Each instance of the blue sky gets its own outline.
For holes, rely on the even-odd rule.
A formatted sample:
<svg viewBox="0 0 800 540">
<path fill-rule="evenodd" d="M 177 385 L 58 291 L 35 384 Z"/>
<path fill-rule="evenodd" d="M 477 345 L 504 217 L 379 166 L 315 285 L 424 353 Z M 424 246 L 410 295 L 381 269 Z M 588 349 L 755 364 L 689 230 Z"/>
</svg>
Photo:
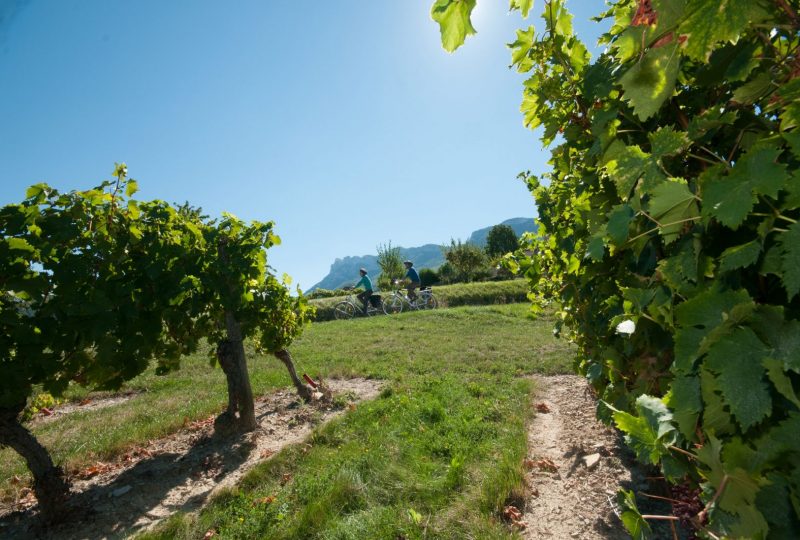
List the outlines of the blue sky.
<svg viewBox="0 0 800 540">
<path fill-rule="evenodd" d="M 379 243 L 407 246 L 445 242 L 512 217 L 534 216 L 532 197 L 516 176 L 521 170 L 545 171 L 548 152 L 542 149 L 535 134 L 523 128 L 519 109 L 523 77 L 510 69 L 507 43 L 513 41 L 515 29 L 540 20 L 522 21 L 518 13 L 508 14 L 506 0 L 479 1 L 473 21 L 479 33 L 453 56 L 440 47 L 437 25 L 429 17 L 430 0 L 343 0 L 335 2 L 245 1 L 0 0 L 0 206 L 22 200 L 26 186 L 44 181 L 61 190 L 90 188 L 110 176 L 115 161 L 125 161 L 141 188 L 136 198 L 189 202 L 215 217 L 225 210 L 247 220 L 273 220 L 284 244 L 270 250 L 269 262 L 279 273 L 288 272 L 305 290 L 323 277 L 337 256 L 374 254 Z M 600 30 L 587 18 L 603 9 L 602 0 L 571 2 L 579 34 L 593 45 Z"/>
</svg>

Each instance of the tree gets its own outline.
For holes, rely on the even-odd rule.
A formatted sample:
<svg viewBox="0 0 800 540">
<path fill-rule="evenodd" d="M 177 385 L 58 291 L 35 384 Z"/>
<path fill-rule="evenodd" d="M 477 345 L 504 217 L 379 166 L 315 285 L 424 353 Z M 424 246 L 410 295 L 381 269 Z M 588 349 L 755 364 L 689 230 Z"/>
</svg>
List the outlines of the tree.
<svg viewBox="0 0 800 540">
<path fill-rule="evenodd" d="M 394 281 L 404 278 L 405 272 L 399 247 L 392 247 L 391 241 L 386 244 L 377 246 L 378 260 L 378 264 L 381 269 L 381 273 L 377 281 L 378 287 L 383 290 L 390 290 Z"/>
<path fill-rule="evenodd" d="M 524 84 L 522 110 L 526 127 L 541 127 L 543 144 L 552 147 L 551 170 L 544 179 L 523 175 L 537 202 L 540 234 L 526 249 L 537 257 L 519 256 L 536 296 L 561 302 L 558 328 L 578 344 L 577 370 L 588 377 L 600 394 L 602 418 L 614 422 L 643 461 L 660 465 L 668 480 L 693 482 L 706 507 L 698 519 L 714 537 L 797 537 L 800 533 L 798 506 L 776 501 L 800 500 L 800 449 L 792 441 L 800 427 L 800 341 L 800 202 L 797 171 L 800 160 L 800 19 L 796 0 L 643 0 L 611 2 L 602 18 L 613 18 L 613 26 L 600 40 L 607 50 L 593 62 L 572 29 L 571 17 L 561 0 L 544 1 L 543 30 L 519 30 L 511 48 L 513 66 L 530 77 Z M 453 50 L 474 30 L 468 18 L 474 2 L 438 0 L 432 9 L 446 49 Z M 649 528 L 626 496 L 625 522 L 641 538 Z M 512 0 L 510 5 L 527 17 L 532 2 Z"/>
<path fill-rule="evenodd" d="M 68 489 L 60 468 L 55 466 L 47 452 L 18 419 L 35 385 L 56 396 L 61 395 L 71 381 L 102 389 L 113 389 L 144 370 L 152 359 L 158 359 L 160 368 L 165 369 L 182 354 L 194 350 L 197 344 L 190 317 L 181 314 L 191 299 L 181 299 L 182 278 L 188 274 L 179 261 L 173 262 L 172 252 L 203 241 L 200 232 L 175 219 L 176 212 L 160 201 L 141 204 L 123 199 L 136 191 L 136 182 L 126 180 L 124 164 L 115 169 L 116 180 L 87 191 L 62 194 L 41 183 L 29 189 L 22 204 L 8 205 L 0 210 L 0 286 L 0 321 L 1 331 L 0 348 L 0 444 L 9 446 L 24 457 L 34 477 L 34 487 L 43 515 L 56 519 L 63 511 Z"/>
<path fill-rule="evenodd" d="M 452 269 L 455 275 L 455 280 L 465 282 L 469 282 L 473 280 L 482 273 L 487 273 L 487 261 L 485 253 L 477 245 L 459 240 L 452 239 L 449 247 L 444 248 L 445 259 Z"/>
<path fill-rule="evenodd" d="M 274 355 L 284 363 L 300 396 L 307 400 L 311 398 L 311 389 L 299 380 L 287 348 L 310 319 L 311 310 L 302 294 L 292 298 L 287 287 L 269 272 L 265 251 L 280 241 L 273 231 L 273 222 L 253 222 L 248 225 L 229 213 L 219 223 L 213 222 L 206 225 L 206 247 L 203 265 L 199 272 L 199 297 L 206 311 L 202 317 L 207 323 L 203 333 L 217 344 L 217 359 L 227 379 L 229 402 L 227 410 L 214 423 L 218 428 L 248 431 L 256 428 L 253 397 L 250 385 L 244 348 L 244 339 L 249 337 L 257 342 L 259 349 Z"/>
<path fill-rule="evenodd" d="M 513 252 L 519 247 L 518 242 L 518 238 L 513 228 L 507 225 L 501 224 L 492 227 L 487 236 L 487 241 L 485 249 L 490 258 L 495 258 Z"/>
<path fill-rule="evenodd" d="M 285 363 L 299 392 L 307 397 L 311 391 L 299 382 L 286 349 L 308 319 L 309 310 L 303 297 L 291 298 L 286 287 L 267 271 L 265 249 L 276 242 L 271 223 L 246 226 L 229 215 L 219 223 L 203 222 L 199 212 L 177 210 L 162 201 L 141 202 L 128 198 L 138 189 L 123 163 L 115 168 L 115 180 L 86 191 L 62 194 L 42 183 L 28 189 L 24 202 L 0 208 L 0 444 L 10 446 L 26 460 L 34 478 L 34 488 L 43 515 L 54 520 L 63 514 L 69 487 L 47 452 L 20 422 L 20 414 L 35 386 L 59 397 L 72 382 L 100 389 L 115 389 L 155 361 L 160 374 L 179 367 L 180 356 L 195 350 L 201 338 L 215 339 L 230 391 L 228 418 L 234 417 L 236 429 L 253 429 L 255 416 L 240 339 L 250 336 Z"/>
<path fill-rule="evenodd" d="M 428 287 L 434 284 L 439 283 L 440 279 L 438 274 L 435 270 L 428 268 L 424 268 L 419 271 L 420 281 L 421 287 Z"/>
</svg>

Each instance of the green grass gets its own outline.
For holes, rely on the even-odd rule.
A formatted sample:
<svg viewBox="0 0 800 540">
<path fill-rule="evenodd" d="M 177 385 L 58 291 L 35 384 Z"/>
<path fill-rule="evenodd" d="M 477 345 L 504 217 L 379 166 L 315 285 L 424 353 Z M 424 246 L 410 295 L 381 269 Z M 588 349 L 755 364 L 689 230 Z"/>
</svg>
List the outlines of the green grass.
<svg viewBox="0 0 800 540">
<path fill-rule="evenodd" d="M 526 302 L 529 289 L 528 281 L 522 279 L 504 281 L 467 283 L 462 283 L 450 285 L 434 286 L 433 291 L 441 307 L 452 307 L 468 305 L 493 305 Z M 317 308 L 316 321 L 322 321 L 333 320 L 333 306 L 347 297 L 332 297 L 313 300 L 309 302 Z M 390 295 L 391 291 L 380 293 L 384 296 Z"/>
<path fill-rule="evenodd" d="M 499 516 L 504 504 L 519 497 L 523 487 L 522 461 L 526 452 L 526 423 L 529 419 L 532 383 L 526 374 L 569 372 L 572 350 L 551 336 L 552 321 L 527 319 L 526 304 L 449 309 L 312 325 L 292 349 L 300 371 L 327 377 L 356 375 L 383 379 L 386 387 L 379 398 L 362 404 L 339 419 L 313 431 L 310 452 L 291 446 L 249 472 L 239 487 L 225 491 L 198 515 L 178 513 L 147 538 L 199 538 L 213 528 L 221 538 L 318 538 L 322 539 L 373 538 L 495 538 L 512 536 Z M 148 391 L 118 408 L 116 414 L 141 424 L 136 430 L 168 432 L 182 423 L 184 416 L 205 416 L 225 403 L 223 375 L 194 358 L 185 362 L 188 369 L 164 378 L 144 377 L 133 384 Z M 252 372 L 257 393 L 288 384 L 288 377 L 275 359 L 253 358 Z M 41 428 L 76 430 L 69 418 Z M 153 399 L 137 413 L 124 413 L 143 398 Z M 73 452 L 74 461 L 87 457 L 87 447 Z M 75 445 L 91 443 L 74 432 Z M 8 455 L 2 455 L 3 475 L 7 473 Z M 149 422 L 138 420 L 147 410 L 153 416 Z M 177 403 L 173 411 L 164 410 L 164 403 Z M 84 418 L 80 423 L 99 423 L 96 419 Z M 191 400 L 192 411 L 180 408 Z M 94 452 L 110 452 L 91 444 Z M 290 474 L 291 481 L 282 483 L 283 474 Z"/>
</svg>

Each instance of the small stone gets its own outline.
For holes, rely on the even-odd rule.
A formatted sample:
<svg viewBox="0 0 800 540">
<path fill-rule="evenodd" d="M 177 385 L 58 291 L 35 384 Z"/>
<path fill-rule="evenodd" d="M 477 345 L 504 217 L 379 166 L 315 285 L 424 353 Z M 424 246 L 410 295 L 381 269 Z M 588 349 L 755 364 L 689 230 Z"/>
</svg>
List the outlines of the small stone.
<svg viewBox="0 0 800 540">
<path fill-rule="evenodd" d="M 597 466 L 599 462 L 601 457 L 599 453 L 595 453 L 593 454 L 587 455 L 582 458 L 585 466 L 590 470 Z"/>
<path fill-rule="evenodd" d="M 127 485 L 113 491 L 111 494 L 114 497 L 119 497 L 126 494 L 127 493 L 132 490 L 132 486 L 128 485 Z"/>
</svg>

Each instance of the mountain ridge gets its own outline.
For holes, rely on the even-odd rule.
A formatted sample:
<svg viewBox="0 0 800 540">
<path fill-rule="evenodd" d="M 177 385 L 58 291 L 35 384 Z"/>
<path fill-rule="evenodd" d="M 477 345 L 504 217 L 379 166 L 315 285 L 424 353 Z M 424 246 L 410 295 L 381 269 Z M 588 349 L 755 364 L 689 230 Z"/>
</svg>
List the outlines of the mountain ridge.
<svg viewBox="0 0 800 540">
<path fill-rule="evenodd" d="M 377 255 L 364 255 L 362 256 L 346 256 L 342 258 L 336 258 L 332 264 L 329 272 L 323 279 L 304 292 L 308 293 L 316 289 L 335 289 L 354 284 L 358 279 L 358 272 L 361 267 L 365 268 L 374 279 L 380 272 Z M 399 247 L 402 259 L 413 260 L 417 269 L 429 268 L 436 269 L 443 264 L 445 260 L 442 250 L 445 246 L 434 244 L 425 244 L 421 246 L 407 248 Z M 537 230 L 533 218 L 512 218 L 499 223 L 511 227 L 519 237 L 522 233 Z M 494 225 L 492 225 L 472 232 L 467 241 L 483 247 L 489 232 Z"/>
</svg>

